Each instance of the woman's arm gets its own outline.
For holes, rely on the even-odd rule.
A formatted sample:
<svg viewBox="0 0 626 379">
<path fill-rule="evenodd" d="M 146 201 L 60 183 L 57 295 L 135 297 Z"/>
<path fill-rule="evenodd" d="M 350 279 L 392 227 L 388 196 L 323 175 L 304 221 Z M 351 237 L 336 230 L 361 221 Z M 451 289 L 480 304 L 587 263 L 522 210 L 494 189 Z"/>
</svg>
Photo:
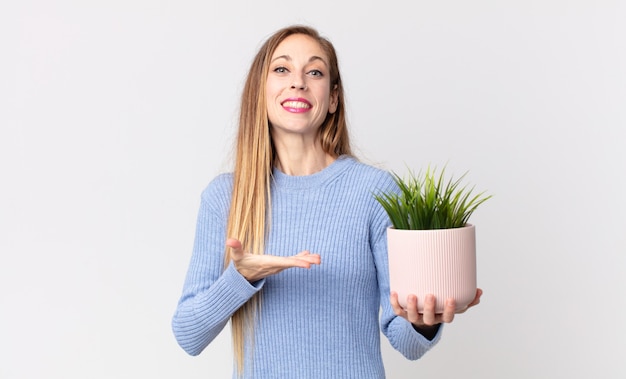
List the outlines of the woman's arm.
<svg viewBox="0 0 626 379">
<path fill-rule="evenodd" d="M 251 284 L 231 265 L 224 269 L 225 234 L 227 215 L 227 208 L 229 204 L 229 189 L 224 180 L 214 182 L 203 192 L 197 222 L 194 247 L 182 293 L 172 320 L 172 329 L 179 344 L 188 354 L 197 355 L 219 334 L 234 312 L 250 299 L 263 286 L 263 280 Z"/>
</svg>

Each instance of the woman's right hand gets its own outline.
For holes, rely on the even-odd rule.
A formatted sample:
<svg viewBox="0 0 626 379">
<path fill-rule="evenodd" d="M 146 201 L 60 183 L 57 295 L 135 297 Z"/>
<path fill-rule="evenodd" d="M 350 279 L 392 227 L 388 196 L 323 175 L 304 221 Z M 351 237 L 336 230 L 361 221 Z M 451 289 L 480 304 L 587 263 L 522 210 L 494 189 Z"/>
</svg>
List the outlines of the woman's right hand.
<svg viewBox="0 0 626 379">
<path fill-rule="evenodd" d="M 252 254 L 243 250 L 241 242 L 233 238 L 229 238 L 226 242 L 226 246 L 230 248 L 230 256 L 236 269 L 250 282 L 254 282 L 268 276 L 276 274 L 286 269 L 296 267 L 309 269 L 314 264 L 318 265 L 322 262 L 319 254 L 313 254 L 308 251 L 303 251 L 293 256 L 284 257 L 269 255 L 258 255 Z"/>
</svg>

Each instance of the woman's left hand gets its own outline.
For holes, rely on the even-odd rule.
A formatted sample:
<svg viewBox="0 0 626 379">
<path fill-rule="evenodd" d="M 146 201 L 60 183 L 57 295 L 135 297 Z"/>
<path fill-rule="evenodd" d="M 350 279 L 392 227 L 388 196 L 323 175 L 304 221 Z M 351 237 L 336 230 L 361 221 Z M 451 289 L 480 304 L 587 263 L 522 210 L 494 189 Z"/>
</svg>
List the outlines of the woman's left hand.
<svg viewBox="0 0 626 379">
<path fill-rule="evenodd" d="M 443 313 L 437 314 L 435 312 L 436 298 L 432 295 L 427 295 L 424 301 L 424 308 L 422 313 L 419 313 L 417 307 L 417 298 L 414 294 L 407 297 L 407 309 L 404 308 L 399 304 L 397 292 L 392 292 L 390 297 L 392 307 L 396 315 L 404 318 L 418 328 L 428 327 L 443 323 L 451 323 L 454 319 L 455 315 L 463 313 L 468 309 L 479 304 L 483 291 L 478 287 L 474 300 L 464 308 L 455 312 L 456 304 L 454 299 L 446 299 Z"/>
</svg>

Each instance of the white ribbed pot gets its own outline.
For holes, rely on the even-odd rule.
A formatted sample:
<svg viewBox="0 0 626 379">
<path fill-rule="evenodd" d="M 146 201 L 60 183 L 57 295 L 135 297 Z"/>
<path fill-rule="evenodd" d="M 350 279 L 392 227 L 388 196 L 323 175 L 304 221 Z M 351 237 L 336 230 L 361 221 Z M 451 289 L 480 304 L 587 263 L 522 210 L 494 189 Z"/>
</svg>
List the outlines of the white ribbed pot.
<svg viewBox="0 0 626 379">
<path fill-rule="evenodd" d="M 475 226 L 468 223 L 465 227 L 448 229 L 424 230 L 402 230 L 391 228 L 387 230 L 390 279 L 391 290 L 398 293 L 400 304 L 405 307 L 408 294 L 415 294 L 418 299 L 418 311 L 423 312 L 425 295 L 433 294 L 437 300 L 436 313 L 442 313 L 445 300 L 450 297 L 456 299 L 456 309 L 460 310 L 467 306 L 475 297 L 477 288 Z"/>
</svg>

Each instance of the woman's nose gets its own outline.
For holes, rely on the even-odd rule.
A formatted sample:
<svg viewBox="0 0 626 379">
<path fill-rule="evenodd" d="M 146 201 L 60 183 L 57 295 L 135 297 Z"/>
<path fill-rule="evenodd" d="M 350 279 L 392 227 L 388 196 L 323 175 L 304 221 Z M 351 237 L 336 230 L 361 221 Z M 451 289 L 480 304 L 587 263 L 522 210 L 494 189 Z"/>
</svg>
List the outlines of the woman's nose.
<svg viewBox="0 0 626 379">
<path fill-rule="evenodd" d="M 302 78 L 294 78 L 294 80 L 292 83 L 291 88 L 293 89 L 297 89 L 306 90 L 307 88 L 307 86 L 304 79 Z"/>
</svg>

